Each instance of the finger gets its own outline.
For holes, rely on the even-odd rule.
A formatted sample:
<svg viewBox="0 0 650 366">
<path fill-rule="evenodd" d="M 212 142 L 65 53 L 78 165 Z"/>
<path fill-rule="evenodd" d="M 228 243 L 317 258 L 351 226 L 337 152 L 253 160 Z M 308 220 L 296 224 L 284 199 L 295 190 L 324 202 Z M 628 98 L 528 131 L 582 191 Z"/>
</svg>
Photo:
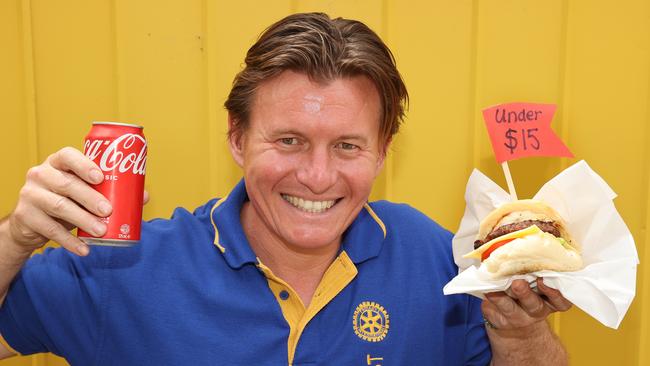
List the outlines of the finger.
<svg viewBox="0 0 650 366">
<path fill-rule="evenodd" d="M 538 319 L 545 318 L 551 311 L 541 297 L 530 289 L 528 282 L 521 280 L 517 280 L 512 282 L 512 291 L 521 307 L 530 317 Z"/>
<path fill-rule="evenodd" d="M 503 292 L 495 292 L 493 293 L 485 293 L 486 299 L 482 305 L 484 317 L 499 329 L 512 329 L 522 327 L 531 323 L 531 318 L 520 306 L 517 301 Z"/>
<path fill-rule="evenodd" d="M 481 307 L 484 319 L 488 320 L 490 323 L 498 329 L 499 328 L 504 329 L 507 325 L 507 318 L 497 309 L 495 305 L 486 298 L 481 304 Z"/>
<path fill-rule="evenodd" d="M 143 203 L 143 205 L 147 204 L 149 202 L 150 196 L 147 190 L 144 190 Z"/>
<path fill-rule="evenodd" d="M 68 197 L 89 211 L 99 216 L 106 217 L 113 211 L 109 201 L 100 193 L 95 190 L 77 176 L 73 174 L 60 170 L 45 166 L 40 166 L 32 169 L 28 172 L 28 178 L 39 183 L 47 189 L 61 196 Z"/>
<path fill-rule="evenodd" d="M 41 189 L 34 192 L 35 201 L 40 204 L 39 208 L 46 214 L 55 218 L 61 219 L 97 237 L 102 236 L 106 230 L 106 225 L 97 217 L 80 207 L 71 200 L 66 197 Z M 65 227 L 57 222 L 63 228 Z"/>
<path fill-rule="evenodd" d="M 572 307 L 572 303 L 568 300 L 557 290 L 549 287 L 544 284 L 542 278 L 538 278 L 537 281 L 539 291 L 546 297 L 546 300 L 554 310 L 559 311 L 567 311 Z"/>
<path fill-rule="evenodd" d="M 43 236 L 58 243 L 59 244 L 69 251 L 80 256 L 86 256 L 89 252 L 88 246 L 79 239 L 70 233 L 65 227 L 55 220 L 40 211 L 37 211 L 33 213 L 31 224 L 32 223 L 31 229 Z"/>
<path fill-rule="evenodd" d="M 87 182 L 94 184 L 100 184 L 103 180 L 103 174 L 97 165 L 93 161 L 78 150 L 70 147 L 66 147 L 53 154 L 48 157 L 47 162 L 56 169 L 71 172 Z"/>
<path fill-rule="evenodd" d="M 494 306 L 495 310 L 501 313 L 504 317 L 511 318 L 521 316 L 522 311 L 514 300 L 503 292 L 493 292 L 491 293 L 486 293 L 485 295 L 487 300 Z"/>
<path fill-rule="evenodd" d="M 523 310 L 519 309 L 515 301 L 507 296 L 504 301 L 512 302 L 515 310 L 508 315 L 504 314 L 500 307 L 493 302 L 495 300 L 494 296 L 487 297 L 487 295 L 481 306 L 484 318 L 490 322 L 496 329 L 509 329 L 521 327 L 529 323 L 530 319 Z"/>
</svg>

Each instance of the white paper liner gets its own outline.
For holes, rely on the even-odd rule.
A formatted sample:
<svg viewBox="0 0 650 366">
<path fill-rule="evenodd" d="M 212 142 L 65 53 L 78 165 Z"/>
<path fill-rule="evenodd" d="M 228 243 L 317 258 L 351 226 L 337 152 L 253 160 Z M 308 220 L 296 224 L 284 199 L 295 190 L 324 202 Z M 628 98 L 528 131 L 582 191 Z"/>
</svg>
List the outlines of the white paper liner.
<svg viewBox="0 0 650 366">
<path fill-rule="evenodd" d="M 608 327 L 617 329 L 635 296 L 636 280 L 636 268 L 639 262 L 633 237 L 612 202 L 616 195 L 602 178 L 591 169 L 586 162 L 580 161 L 563 171 L 544 185 L 532 199 L 543 201 L 555 208 L 566 222 L 568 231 L 581 247 L 585 267 L 581 270 L 573 272 L 542 271 L 500 279 L 493 279 L 483 267 L 476 268 L 480 263 L 475 260 L 462 258 L 463 255 L 473 250 L 473 243 L 478 232 L 480 221 L 501 204 L 511 201 L 510 195 L 478 170 L 473 171 L 468 182 L 465 196 L 466 208 L 458 230 L 453 239 L 453 254 L 460 273 L 444 287 L 444 295 L 466 293 L 482 298 L 484 293 L 507 290 L 514 279 L 523 278 L 531 282 L 537 277 L 544 277 L 545 285 L 559 290 L 573 304 Z"/>
</svg>

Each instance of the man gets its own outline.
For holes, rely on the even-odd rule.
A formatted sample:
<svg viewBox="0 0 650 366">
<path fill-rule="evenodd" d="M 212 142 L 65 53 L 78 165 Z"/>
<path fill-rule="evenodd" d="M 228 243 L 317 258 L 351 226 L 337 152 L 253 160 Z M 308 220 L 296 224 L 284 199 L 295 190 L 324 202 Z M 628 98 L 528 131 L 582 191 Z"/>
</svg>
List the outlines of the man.
<svg viewBox="0 0 650 366">
<path fill-rule="evenodd" d="M 101 182 L 101 171 L 78 151 L 67 147 L 49 157 L 43 164 L 30 170 L 15 211 L 0 223 L 0 290 L 6 296 L 0 313 L 0 332 L 6 341 L 1 356 L 49 351 L 63 356 L 73 365 L 105 364 L 134 365 L 487 365 L 566 365 L 566 354 L 546 323 L 547 314 L 571 306 L 558 292 L 538 283 L 542 298 L 521 281 L 513 284 L 514 299 L 502 293 L 491 294 L 485 302 L 465 295 L 442 296 L 442 286 L 457 273 L 450 249 L 451 234 L 412 208 L 386 202 L 366 203 L 373 183 L 381 168 L 392 137 L 398 130 L 407 93 L 389 50 L 371 30 L 361 23 L 312 13 L 292 15 L 271 26 L 248 52 L 244 70 L 237 75 L 225 106 L 229 112 L 229 144 L 234 160 L 243 168 L 244 178 L 227 197 L 211 201 L 191 213 L 178 208 L 170 220 L 154 220 L 143 225 L 141 244 L 131 249 L 96 247 L 91 250 L 67 231 L 75 226 L 100 236 L 106 231 L 99 218 L 111 214 L 108 202 L 87 184 Z M 43 254 L 27 258 L 50 238 L 67 249 L 48 250 Z"/>
</svg>

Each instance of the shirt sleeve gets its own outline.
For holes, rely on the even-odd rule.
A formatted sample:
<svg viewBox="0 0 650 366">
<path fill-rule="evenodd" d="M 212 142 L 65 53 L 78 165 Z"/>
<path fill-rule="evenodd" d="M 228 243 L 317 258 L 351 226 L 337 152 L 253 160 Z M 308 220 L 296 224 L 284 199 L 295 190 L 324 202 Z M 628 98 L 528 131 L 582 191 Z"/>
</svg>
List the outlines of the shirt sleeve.
<svg viewBox="0 0 650 366">
<path fill-rule="evenodd" d="M 481 299 L 468 295 L 468 318 L 465 342 L 465 354 L 466 355 L 465 365 L 470 366 L 482 366 L 490 364 L 492 356 L 490 344 L 487 335 L 481 309 Z"/>
<path fill-rule="evenodd" d="M 12 283 L 3 304 L 0 308 L 0 334 L 13 349 L 24 355 L 42 352 L 51 352 L 61 356 L 74 358 L 80 353 L 87 353 L 90 357 L 96 348 L 99 330 L 101 298 L 101 280 L 102 260 L 101 250 L 93 250 L 88 257 L 81 258 L 62 249 L 47 248 L 43 253 L 32 256 L 23 267 Z"/>
</svg>

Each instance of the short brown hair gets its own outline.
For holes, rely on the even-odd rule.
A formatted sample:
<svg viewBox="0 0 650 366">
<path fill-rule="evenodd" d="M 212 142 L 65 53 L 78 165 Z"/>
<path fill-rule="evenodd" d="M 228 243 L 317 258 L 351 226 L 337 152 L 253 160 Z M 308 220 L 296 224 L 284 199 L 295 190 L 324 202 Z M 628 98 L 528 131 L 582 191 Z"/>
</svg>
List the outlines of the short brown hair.
<svg viewBox="0 0 650 366">
<path fill-rule="evenodd" d="M 254 45 L 247 52 L 244 69 L 236 75 L 225 106 L 232 116 L 233 122 L 228 133 L 229 137 L 247 130 L 250 114 L 250 110 L 256 88 L 263 82 L 287 70 L 304 73 L 317 82 L 326 82 L 340 77 L 365 76 L 372 80 L 378 92 L 382 106 L 382 115 L 380 123 L 380 137 L 385 147 L 393 135 L 398 132 L 408 101 L 408 94 L 404 83 L 396 67 L 392 53 L 375 32 L 359 21 L 340 18 L 332 19 L 324 13 L 301 13 L 287 16 L 265 30 Z"/>
</svg>

